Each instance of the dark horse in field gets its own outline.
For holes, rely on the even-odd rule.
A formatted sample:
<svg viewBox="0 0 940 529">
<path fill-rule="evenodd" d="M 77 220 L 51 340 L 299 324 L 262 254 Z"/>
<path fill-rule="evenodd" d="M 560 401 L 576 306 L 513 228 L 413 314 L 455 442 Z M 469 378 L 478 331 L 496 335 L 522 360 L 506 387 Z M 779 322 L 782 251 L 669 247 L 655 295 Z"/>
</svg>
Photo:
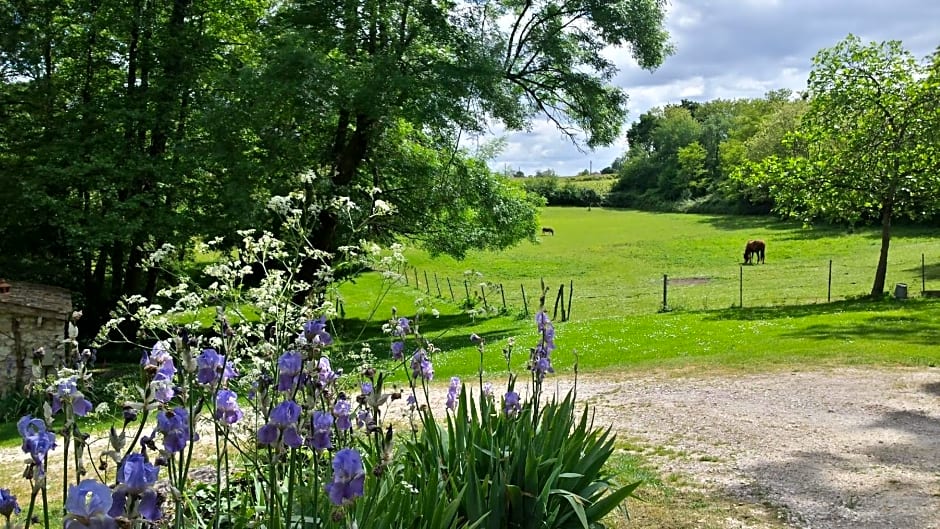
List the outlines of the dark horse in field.
<svg viewBox="0 0 940 529">
<path fill-rule="evenodd" d="M 542 227 L 541 231 L 543 235 L 548 234 L 553 236 L 554 232 L 553 228 L 549 227 Z"/>
<path fill-rule="evenodd" d="M 761 240 L 748 240 L 744 253 L 744 264 L 751 264 L 753 258 L 756 254 L 756 263 L 764 263 L 765 259 L 765 243 Z"/>
</svg>

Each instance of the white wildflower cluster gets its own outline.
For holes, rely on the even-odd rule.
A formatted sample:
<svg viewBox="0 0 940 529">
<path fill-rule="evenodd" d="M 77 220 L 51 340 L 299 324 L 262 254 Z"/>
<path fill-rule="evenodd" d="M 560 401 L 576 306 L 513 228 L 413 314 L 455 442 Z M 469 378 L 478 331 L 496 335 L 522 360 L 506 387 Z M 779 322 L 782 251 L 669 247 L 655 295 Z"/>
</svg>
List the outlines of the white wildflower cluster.
<svg viewBox="0 0 940 529">
<path fill-rule="evenodd" d="M 292 203 L 290 197 L 277 195 L 268 199 L 267 208 L 277 214 L 286 217 L 291 213 L 292 207 Z"/>
<path fill-rule="evenodd" d="M 330 204 L 331 208 L 336 210 L 341 211 L 348 213 L 352 213 L 352 212 L 360 209 L 358 205 L 348 196 L 338 196 L 333 198 Z"/>
<path fill-rule="evenodd" d="M 168 243 L 164 243 L 161 247 L 148 254 L 144 259 L 142 265 L 143 268 L 148 269 L 156 267 L 168 257 L 175 255 L 177 250 L 173 244 Z"/>
</svg>

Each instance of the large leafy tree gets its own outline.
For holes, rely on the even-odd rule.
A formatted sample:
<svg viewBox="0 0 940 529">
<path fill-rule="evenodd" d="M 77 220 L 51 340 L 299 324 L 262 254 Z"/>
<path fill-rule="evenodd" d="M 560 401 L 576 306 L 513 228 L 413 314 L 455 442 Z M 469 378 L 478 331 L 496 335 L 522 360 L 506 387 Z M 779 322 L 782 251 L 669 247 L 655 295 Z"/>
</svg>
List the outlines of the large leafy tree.
<svg viewBox="0 0 940 529">
<path fill-rule="evenodd" d="M 605 145 L 617 138 L 626 113 L 626 94 L 611 83 L 617 68 L 603 51 L 612 45 L 628 49 L 642 67 L 657 67 L 669 51 L 662 0 L 502 0 L 462 2 L 431 0 L 308 0 L 282 3 L 270 24 L 269 43 L 263 66 L 240 72 L 246 89 L 231 105 L 253 118 L 253 136 L 248 145 L 227 151 L 251 154 L 254 173 L 278 181 L 295 171 L 313 169 L 318 195 L 345 196 L 366 206 L 375 200 L 374 188 L 400 212 L 396 221 L 383 223 L 375 236 L 409 235 L 423 241 L 433 249 L 461 256 L 467 249 L 481 246 L 502 247 L 517 240 L 524 230 L 493 228 L 520 224 L 527 230 L 534 227 L 534 211 L 514 189 L 494 183 L 479 164 L 457 148 L 466 135 L 483 133 L 496 121 L 511 129 L 525 129 L 537 116 L 549 119 L 573 141 L 589 146 Z M 311 242 L 318 248 L 329 252 L 352 236 L 343 220 L 349 217 L 331 208 L 320 208 L 311 225 Z M 301 277 L 312 275 L 317 263 L 310 263 Z M 473 226 L 473 221 L 483 221 L 491 226 Z M 496 231 L 513 235 L 495 237 Z"/>
<path fill-rule="evenodd" d="M 268 7 L 255 0 L 216 1 L 174 0 L 166 2 L 112 0 L 14 1 L 0 3 L 0 108 L 3 115 L 0 139 L 0 196 L 5 208 L 0 222 L 0 269 L 11 276 L 62 284 L 80 293 L 88 331 L 102 320 L 120 294 L 154 293 L 158 277 L 140 267 L 148 249 L 169 242 L 183 247 L 214 218 L 207 214 L 219 193 L 206 161 L 205 103 L 219 87 L 217 81 L 236 64 L 249 60 L 256 51 L 255 26 Z"/>
<path fill-rule="evenodd" d="M 759 176 L 769 188 L 777 211 L 809 221 L 815 218 L 853 223 L 877 219 L 881 226 L 881 249 L 871 292 L 872 296 L 883 296 L 887 272 L 892 221 L 901 216 L 916 218 L 937 210 L 940 205 L 940 140 L 940 77 L 929 62 L 918 61 L 896 41 L 867 44 L 851 35 L 834 47 L 822 50 L 816 55 L 808 83 L 809 107 L 789 142 L 797 155 L 782 158 L 775 156 L 766 158 Z"/>
</svg>

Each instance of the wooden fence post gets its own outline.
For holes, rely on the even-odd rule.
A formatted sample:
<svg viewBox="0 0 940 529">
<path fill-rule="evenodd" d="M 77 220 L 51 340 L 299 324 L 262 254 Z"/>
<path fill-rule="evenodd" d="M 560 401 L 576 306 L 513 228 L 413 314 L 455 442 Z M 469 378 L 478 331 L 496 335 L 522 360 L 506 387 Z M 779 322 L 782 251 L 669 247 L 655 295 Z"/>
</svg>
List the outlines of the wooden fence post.
<svg viewBox="0 0 940 529">
<path fill-rule="evenodd" d="M 831 296 L 832 274 L 832 261 L 830 258 L 829 263 L 828 280 L 827 301 L 827 302 L 831 302 Z"/>
<path fill-rule="evenodd" d="M 662 311 L 667 311 L 668 309 L 667 297 L 668 279 L 668 275 L 664 273 L 663 278 L 663 292 Z"/>
<path fill-rule="evenodd" d="M 522 293 L 522 297 L 524 306 L 524 312 L 526 317 L 528 317 L 529 313 L 528 311 L 526 295 L 525 291 L 524 286 L 523 284 L 520 284 L 521 289 Z"/>
<path fill-rule="evenodd" d="M 420 284 L 419 286 L 418 272 L 416 267 L 414 267 L 413 270 L 414 274 L 415 286 L 416 289 L 419 289 Z"/>
<path fill-rule="evenodd" d="M 487 300 L 485 294 L 485 285 L 481 284 L 480 287 L 483 303 L 483 304 L 484 309 L 488 309 L 488 305 Z"/>
<path fill-rule="evenodd" d="M 743 265 L 739 265 L 740 270 L 739 271 L 739 308 L 743 308 Z"/>
<path fill-rule="evenodd" d="M 426 289 L 427 294 L 430 295 L 430 286 L 427 273 L 426 270 L 422 273 L 424 274 Z"/>
<path fill-rule="evenodd" d="M 922 253 L 922 265 L 921 269 L 922 273 L 922 296 L 926 295 L 925 294 L 926 288 L 925 263 L 925 255 L 926 254 Z"/>
<path fill-rule="evenodd" d="M 505 311 L 506 308 L 506 304 L 504 290 L 502 283 L 500 283 L 499 286 L 502 302 L 502 306 Z"/>
<path fill-rule="evenodd" d="M 571 316 L 571 307 L 573 291 L 573 280 L 570 280 L 569 285 L 568 298 L 567 319 L 570 320 Z"/>
<path fill-rule="evenodd" d="M 563 284 L 562 284 L 557 295 L 556 294 L 556 299 L 554 305 L 552 320 L 556 320 L 558 311 L 559 302 L 563 297 Z"/>
<path fill-rule="evenodd" d="M 442 298 L 442 295 L 440 286 L 437 274 L 434 271 L 434 277 L 437 290 L 438 293 L 438 297 Z"/>
<path fill-rule="evenodd" d="M 449 277 L 447 279 L 446 277 L 448 287 L 452 300 L 452 302 L 455 302 L 455 298 L 452 287 Z"/>
<path fill-rule="evenodd" d="M 466 299 L 470 300 L 469 288 L 468 284 L 468 280 L 465 279 L 464 282 L 466 297 Z"/>
</svg>

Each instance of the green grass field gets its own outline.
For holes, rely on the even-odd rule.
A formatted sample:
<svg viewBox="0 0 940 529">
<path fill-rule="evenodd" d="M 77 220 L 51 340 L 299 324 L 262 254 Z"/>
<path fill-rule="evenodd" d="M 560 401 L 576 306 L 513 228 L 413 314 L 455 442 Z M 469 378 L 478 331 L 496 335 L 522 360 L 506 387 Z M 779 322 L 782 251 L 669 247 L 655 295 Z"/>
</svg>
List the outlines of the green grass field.
<svg viewBox="0 0 940 529">
<path fill-rule="evenodd" d="M 892 241 L 887 286 L 890 292 L 896 283 L 907 283 L 911 299 L 905 301 L 860 299 L 870 291 L 880 246 L 879 230 L 804 229 L 800 226 L 766 218 L 652 213 L 600 209 L 546 208 L 541 222 L 555 230 L 555 236 L 541 236 L 537 244 L 525 243 L 504 252 L 476 252 L 461 261 L 409 251 L 409 284 L 395 287 L 375 312 L 374 320 L 386 319 L 393 305 L 405 316 L 413 314 L 415 297 L 432 304 L 442 313 L 439 318 L 424 317 L 424 329 L 444 351 L 435 361 L 438 376 L 469 375 L 477 371 L 478 357 L 466 338 L 472 331 L 486 337 L 489 345 L 484 367 L 489 372 L 506 371 L 501 351 L 507 337 L 517 337 L 515 369 L 525 364 L 525 353 L 537 337 L 530 317 L 523 318 L 522 288 L 530 314 L 537 308 L 541 280 L 549 289 L 547 304 L 551 315 L 558 287 L 565 284 L 565 304 L 572 284 L 571 320 L 563 323 L 556 318 L 559 348 L 553 361 L 561 373 L 572 370 L 576 354 L 582 370 L 675 369 L 787 370 L 798 366 L 861 364 L 933 365 L 940 362 L 940 354 L 930 348 L 940 337 L 940 302 L 921 298 L 921 256 L 925 254 L 927 287 L 940 286 L 940 242 L 928 228 L 896 227 Z M 378 286 L 376 278 L 366 276 L 346 290 L 347 330 L 372 329 L 357 338 L 376 338 L 375 325 L 366 323 Z M 464 279 L 473 297 L 487 296 L 487 304 L 502 308 L 502 297 L 506 297 L 506 316 L 471 319 L 451 300 L 450 289 L 458 303 L 466 297 Z M 741 266 L 744 242 L 757 237 L 767 241 L 767 264 Z M 662 312 L 663 275 L 668 275 L 668 312 Z M 502 296 L 497 286 L 480 292 L 480 282 L 503 286 Z M 829 287 L 829 260 L 832 264 L 831 293 Z"/>
</svg>

